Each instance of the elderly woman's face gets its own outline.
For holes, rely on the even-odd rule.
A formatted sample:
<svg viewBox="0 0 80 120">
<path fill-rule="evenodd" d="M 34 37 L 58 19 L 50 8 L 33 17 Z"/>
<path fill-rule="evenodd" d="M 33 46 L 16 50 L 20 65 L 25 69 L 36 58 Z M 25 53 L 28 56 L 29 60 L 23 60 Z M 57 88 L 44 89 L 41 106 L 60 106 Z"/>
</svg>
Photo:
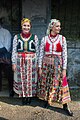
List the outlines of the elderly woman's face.
<svg viewBox="0 0 80 120">
<path fill-rule="evenodd" d="M 31 24 L 28 22 L 24 22 L 22 26 L 22 29 L 23 33 L 27 34 L 28 33 L 29 33 L 31 28 Z"/>
<path fill-rule="evenodd" d="M 60 22 L 57 22 L 57 24 L 56 22 L 52 28 L 52 31 L 56 34 L 58 34 L 60 32 L 61 28 L 60 26 L 61 26 Z"/>
</svg>

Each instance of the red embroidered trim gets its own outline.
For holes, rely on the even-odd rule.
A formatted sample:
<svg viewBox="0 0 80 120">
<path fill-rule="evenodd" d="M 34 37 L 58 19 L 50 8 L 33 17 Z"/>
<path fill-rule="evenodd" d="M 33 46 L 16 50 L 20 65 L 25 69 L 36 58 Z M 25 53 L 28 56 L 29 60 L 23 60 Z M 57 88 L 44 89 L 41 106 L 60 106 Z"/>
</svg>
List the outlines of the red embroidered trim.
<svg viewBox="0 0 80 120">
<path fill-rule="evenodd" d="M 58 37 L 59 37 L 59 34 L 56 35 L 56 39 L 54 39 L 54 41 L 52 41 L 53 36 L 51 39 L 50 35 L 48 37 L 53 44 L 53 42 L 57 41 Z M 55 38 L 55 37 L 54 38 Z"/>
<path fill-rule="evenodd" d="M 21 33 L 23 38 L 27 38 L 30 37 L 31 33 L 25 34 L 23 32 Z"/>
<path fill-rule="evenodd" d="M 50 34 L 50 37 L 56 37 L 57 35 L 58 34 L 54 35 Z"/>
</svg>

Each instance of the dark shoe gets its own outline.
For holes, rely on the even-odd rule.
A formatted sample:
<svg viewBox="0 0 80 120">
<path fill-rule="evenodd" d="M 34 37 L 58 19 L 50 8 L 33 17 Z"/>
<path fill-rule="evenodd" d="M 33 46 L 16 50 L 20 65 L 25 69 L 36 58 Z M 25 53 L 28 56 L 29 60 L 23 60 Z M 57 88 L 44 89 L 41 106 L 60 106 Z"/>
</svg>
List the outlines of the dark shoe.
<svg viewBox="0 0 80 120">
<path fill-rule="evenodd" d="M 9 92 L 9 97 L 13 97 L 14 95 L 14 91 L 13 90 Z"/>
<path fill-rule="evenodd" d="M 31 102 L 31 97 L 28 97 L 26 100 L 27 104 L 30 104 Z"/>
<path fill-rule="evenodd" d="M 64 104 L 63 107 L 64 111 L 70 116 L 73 116 L 73 112 L 68 108 L 67 104 Z"/>
<path fill-rule="evenodd" d="M 22 97 L 22 105 L 26 105 L 26 98 L 24 97 Z"/>
<path fill-rule="evenodd" d="M 48 106 L 48 101 L 45 101 L 44 105 L 42 106 L 45 108 L 49 107 Z"/>
</svg>

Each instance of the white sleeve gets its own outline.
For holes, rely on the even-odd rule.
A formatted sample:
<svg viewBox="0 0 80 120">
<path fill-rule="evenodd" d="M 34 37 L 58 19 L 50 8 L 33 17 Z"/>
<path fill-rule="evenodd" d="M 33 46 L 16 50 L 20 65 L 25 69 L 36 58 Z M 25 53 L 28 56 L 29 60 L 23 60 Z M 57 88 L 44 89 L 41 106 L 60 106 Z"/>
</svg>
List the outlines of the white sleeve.
<svg viewBox="0 0 80 120">
<path fill-rule="evenodd" d="M 63 51 L 62 54 L 63 65 L 63 69 L 67 69 L 67 47 L 66 38 L 65 37 L 61 38 L 63 39 L 62 44 Z"/>
<path fill-rule="evenodd" d="M 15 64 L 16 63 L 16 59 L 17 49 L 17 35 L 15 35 L 13 39 L 13 43 L 12 50 L 12 64 Z"/>
<path fill-rule="evenodd" d="M 41 41 L 40 47 L 39 60 L 39 67 L 42 67 L 42 62 L 44 54 L 44 49 L 45 41 L 45 37 L 43 37 Z"/>
<path fill-rule="evenodd" d="M 8 50 L 6 51 L 10 51 L 11 47 L 11 35 L 9 31 L 7 29 L 4 34 L 5 34 L 5 44 L 4 42 L 5 48 Z"/>
<path fill-rule="evenodd" d="M 37 61 L 38 63 L 39 53 L 39 41 L 37 36 L 36 34 L 34 38 L 35 40 L 35 47 L 36 51 Z"/>
</svg>

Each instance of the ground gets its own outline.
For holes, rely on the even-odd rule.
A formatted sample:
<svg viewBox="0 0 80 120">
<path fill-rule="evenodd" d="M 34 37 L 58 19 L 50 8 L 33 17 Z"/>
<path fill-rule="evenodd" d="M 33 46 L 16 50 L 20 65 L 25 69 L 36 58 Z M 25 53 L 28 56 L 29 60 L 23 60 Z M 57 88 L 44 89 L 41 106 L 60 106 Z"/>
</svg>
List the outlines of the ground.
<svg viewBox="0 0 80 120">
<path fill-rule="evenodd" d="M 42 100 L 35 98 L 33 98 L 31 104 L 29 105 L 25 105 L 23 106 L 20 98 L 15 94 L 16 95 L 12 98 L 9 98 L 8 95 L 8 91 L 6 89 L 6 80 L 4 83 L 2 92 L 0 92 L 0 120 L 80 120 L 80 85 L 79 88 L 76 87 L 72 89 L 70 89 L 71 97 L 72 101 L 69 104 L 71 110 L 73 111 L 74 115 L 73 117 L 67 116 L 63 110 L 62 107 L 62 105 L 57 103 L 53 103 L 52 105 L 48 107 L 48 109 L 43 108 L 44 102 Z M 71 80 L 71 84 L 69 81 L 69 86 L 73 86 L 77 84 L 74 83 L 73 85 Z"/>
<path fill-rule="evenodd" d="M 74 116 L 72 117 L 66 115 L 62 108 L 62 105 L 60 104 L 55 103 L 48 107 L 48 109 L 43 108 L 43 106 L 44 102 L 41 100 L 36 99 L 38 98 L 33 98 L 33 99 L 30 105 L 25 105 L 23 106 L 21 102 L 21 99 L 19 98 L 14 98 L 4 97 L 0 97 L 0 120 L 80 120 L 80 102 L 78 101 L 73 101 L 70 103 L 69 104 L 70 107 L 74 114 Z"/>
</svg>

